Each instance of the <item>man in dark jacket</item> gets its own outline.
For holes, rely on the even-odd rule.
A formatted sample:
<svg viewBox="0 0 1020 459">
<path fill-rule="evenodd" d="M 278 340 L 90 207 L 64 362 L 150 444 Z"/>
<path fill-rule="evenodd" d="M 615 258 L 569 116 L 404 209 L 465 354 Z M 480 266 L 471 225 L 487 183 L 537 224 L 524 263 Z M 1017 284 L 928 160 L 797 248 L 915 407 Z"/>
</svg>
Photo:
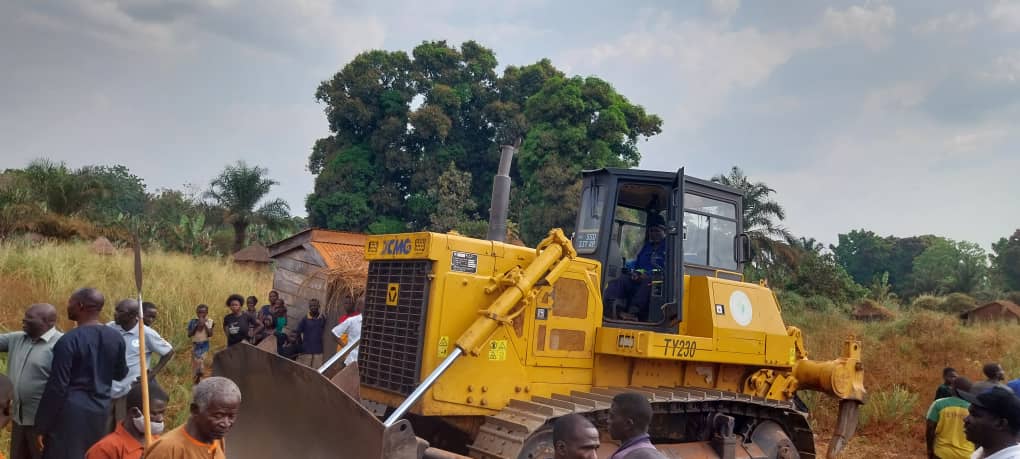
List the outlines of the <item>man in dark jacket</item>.
<svg viewBox="0 0 1020 459">
<path fill-rule="evenodd" d="M 77 327 L 63 335 L 54 346 L 51 373 L 43 393 L 36 416 L 36 428 L 42 442 L 44 459 L 82 459 L 87 450 L 104 436 L 112 383 L 127 376 L 126 345 L 120 333 L 100 323 L 99 316 L 105 301 L 101 292 L 91 288 L 83 288 L 74 292 L 68 300 L 67 311 L 69 319 L 77 323 Z"/>
</svg>

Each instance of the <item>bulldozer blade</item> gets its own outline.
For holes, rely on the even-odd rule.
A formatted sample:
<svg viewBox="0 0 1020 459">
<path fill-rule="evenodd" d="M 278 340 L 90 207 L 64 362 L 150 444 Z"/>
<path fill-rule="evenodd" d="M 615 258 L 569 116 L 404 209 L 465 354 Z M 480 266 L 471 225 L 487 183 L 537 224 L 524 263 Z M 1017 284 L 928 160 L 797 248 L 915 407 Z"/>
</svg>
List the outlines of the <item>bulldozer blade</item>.
<svg viewBox="0 0 1020 459">
<path fill-rule="evenodd" d="M 352 364 L 345 367 L 331 378 L 331 382 L 343 391 L 354 400 L 360 400 L 360 377 L 357 362 L 353 362 Z"/>
<path fill-rule="evenodd" d="M 830 459 L 836 459 L 855 434 L 858 424 L 859 416 L 860 402 L 853 400 L 841 400 L 840 402 L 836 426 L 829 444 L 826 457 Z"/>
<path fill-rule="evenodd" d="M 242 405 L 236 421 L 226 439 L 227 458 L 266 459 L 284 457 L 374 459 L 421 459 L 428 444 L 418 439 L 407 421 L 401 421 L 387 428 L 357 401 L 315 370 L 243 342 L 224 350 L 214 356 L 213 374 L 231 379 L 239 386 L 242 394 Z"/>
</svg>

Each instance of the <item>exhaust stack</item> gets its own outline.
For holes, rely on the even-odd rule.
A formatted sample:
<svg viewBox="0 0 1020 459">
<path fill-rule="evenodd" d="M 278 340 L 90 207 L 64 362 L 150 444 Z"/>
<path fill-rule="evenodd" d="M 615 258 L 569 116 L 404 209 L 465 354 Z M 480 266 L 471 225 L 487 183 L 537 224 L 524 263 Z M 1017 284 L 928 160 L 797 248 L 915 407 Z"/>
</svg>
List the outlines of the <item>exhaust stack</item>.
<svg viewBox="0 0 1020 459">
<path fill-rule="evenodd" d="M 512 160 L 516 147 L 504 144 L 501 149 L 501 155 L 497 173 L 494 178 L 490 209 L 490 216 L 487 236 L 487 240 L 506 242 L 508 212 L 511 180 L 509 176 Z"/>
</svg>

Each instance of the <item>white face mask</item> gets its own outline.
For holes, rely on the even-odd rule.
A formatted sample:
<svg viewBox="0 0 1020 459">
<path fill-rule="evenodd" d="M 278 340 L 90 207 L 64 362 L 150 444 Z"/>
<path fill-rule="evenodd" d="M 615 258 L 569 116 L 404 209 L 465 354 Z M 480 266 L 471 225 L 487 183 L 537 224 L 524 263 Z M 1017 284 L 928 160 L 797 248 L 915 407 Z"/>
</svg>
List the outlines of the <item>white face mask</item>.
<svg viewBox="0 0 1020 459">
<path fill-rule="evenodd" d="M 133 425 L 138 432 L 144 432 L 145 424 L 144 420 L 144 416 L 139 416 L 137 417 L 132 417 L 132 421 Z M 151 434 L 158 435 L 162 433 L 164 429 L 164 422 L 160 422 L 150 421 Z"/>
</svg>

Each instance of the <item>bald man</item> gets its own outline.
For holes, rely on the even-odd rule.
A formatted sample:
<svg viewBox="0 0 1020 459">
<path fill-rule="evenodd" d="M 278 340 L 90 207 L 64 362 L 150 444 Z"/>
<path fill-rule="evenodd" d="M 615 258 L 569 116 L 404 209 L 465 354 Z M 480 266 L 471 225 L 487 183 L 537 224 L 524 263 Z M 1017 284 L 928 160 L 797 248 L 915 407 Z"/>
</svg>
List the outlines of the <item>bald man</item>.
<svg viewBox="0 0 1020 459">
<path fill-rule="evenodd" d="M 56 308 L 49 304 L 33 304 L 26 310 L 22 323 L 22 331 L 8 333 L 0 335 L 0 352 L 8 353 L 8 374 L 14 389 L 9 413 L 13 422 L 10 455 L 11 459 L 40 459 L 42 454 L 37 446 L 35 424 L 36 412 L 49 376 L 53 354 L 53 347 L 63 334 L 55 328 L 57 317 Z"/>
<path fill-rule="evenodd" d="M 586 418 L 578 414 L 568 414 L 557 419 L 553 425 L 554 459 L 597 459 L 597 451 L 600 445 L 599 433 L 594 425 Z"/>
<path fill-rule="evenodd" d="M 99 316 L 106 299 L 96 289 L 84 288 L 74 292 L 68 300 L 67 311 L 69 319 L 77 323 L 77 327 L 63 335 L 54 346 L 52 368 L 36 416 L 36 428 L 42 439 L 43 459 L 82 459 L 87 450 L 104 436 L 112 383 L 127 376 L 128 370 L 125 358 L 126 346 L 121 334 L 99 322 Z"/>
</svg>

